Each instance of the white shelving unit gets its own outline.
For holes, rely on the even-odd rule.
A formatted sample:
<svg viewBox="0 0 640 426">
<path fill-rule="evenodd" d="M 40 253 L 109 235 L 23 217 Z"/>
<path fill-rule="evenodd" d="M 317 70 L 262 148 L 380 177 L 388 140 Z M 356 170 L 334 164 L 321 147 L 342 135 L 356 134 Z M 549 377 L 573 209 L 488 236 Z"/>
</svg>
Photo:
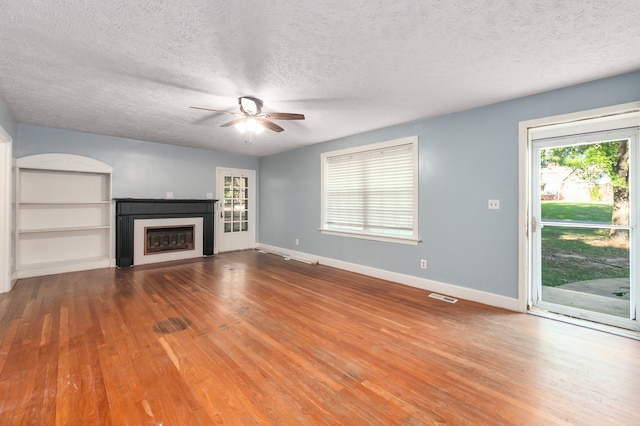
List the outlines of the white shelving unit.
<svg viewBox="0 0 640 426">
<path fill-rule="evenodd" d="M 16 159 L 16 278 L 21 278 L 113 266 L 112 245 L 112 233 L 113 211 L 111 197 L 111 177 L 112 167 L 102 162 L 82 156 L 66 154 L 39 154 Z"/>
</svg>

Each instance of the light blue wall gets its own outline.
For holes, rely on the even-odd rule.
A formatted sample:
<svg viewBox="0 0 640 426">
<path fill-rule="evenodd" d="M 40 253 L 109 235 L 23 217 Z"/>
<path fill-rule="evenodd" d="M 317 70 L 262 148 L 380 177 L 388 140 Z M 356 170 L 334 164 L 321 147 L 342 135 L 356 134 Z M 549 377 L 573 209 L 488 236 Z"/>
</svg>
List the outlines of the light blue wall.
<svg viewBox="0 0 640 426">
<path fill-rule="evenodd" d="M 258 170 L 258 158 L 215 151 L 198 149 L 71 131 L 29 125 L 19 124 L 13 155 L 17 158 L 38 153 L 65 153 L 81 155 L 96 159 L 113 166 L 113 183 L 112 194 L 114 198 L 165 198 L 167 192 L 173 192 L 176 199 L 205 199 L 207 193 L 216 193 L 216 180 L 215 171 L 217 166 L 246 169 Z"/>
<path fill-rule="evenodd" d="M 4 100 L 0 97 L 0 125 L 11 137 L 14 141 L 16 138 L 16 125 L 8 109 L 7 105 Z"/>
<path fill-rule="evenodd" d="M 265 244 L 353 263 L 434 280 L 517 299 L 518 257 L 518 122 L 527 120 L 640 100 L 640 71 L 475 109 L 353 136 L 260 159 L 260 194 L 259 241 Z M 419 180 L 419 230 L 422 243 L 412 246 L 324 235 L 320 234 L 320 156 L 322 152 L 394 139 L 418 134 L 420 171 Z M 493 212 L 487 209 L 487 199 L 499 199 L 501 209 Z M 420 258 L 428 259 L 427 271 L 419 268 Z M 296 238 L 300 240 L 300 246 L 293 245 Z"/>
</svg>

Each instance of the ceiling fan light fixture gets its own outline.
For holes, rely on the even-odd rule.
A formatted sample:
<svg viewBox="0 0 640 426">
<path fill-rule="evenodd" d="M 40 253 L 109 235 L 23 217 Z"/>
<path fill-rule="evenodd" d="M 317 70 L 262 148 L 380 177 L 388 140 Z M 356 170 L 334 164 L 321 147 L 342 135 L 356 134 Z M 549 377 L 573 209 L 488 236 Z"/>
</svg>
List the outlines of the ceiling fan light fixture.
<svg viewBox="0 0 640 426">
<path fill-rule="evenodd" d="M 265 128 L 256 120 L 252 118 L 247 119 L 240 122 L 235 126 L 239 133 L 243 133 L 248 132 L 256 134 L 259 134 L 263 132 Z"/>
<path fill-rule="evenodd" d="M 253 119 L 249 119 L 247 122 L 247 129 L 251 132 L 256 134 L 260 134 L 264 131 L 264 127 L 257 121 Z"/>
<path fill-rule="evenodd" d="M 241 121 L 235 125 L 236 130 L 240 133 L 245 133 L 247 130 L 247 125 L 246 121 Z"/>
</svg>

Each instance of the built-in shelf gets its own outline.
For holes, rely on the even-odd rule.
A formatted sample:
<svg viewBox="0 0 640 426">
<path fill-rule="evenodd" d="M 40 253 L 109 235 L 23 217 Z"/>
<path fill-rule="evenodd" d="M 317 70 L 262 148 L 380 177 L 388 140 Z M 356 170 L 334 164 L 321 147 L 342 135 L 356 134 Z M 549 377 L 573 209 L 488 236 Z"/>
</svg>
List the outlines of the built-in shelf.
<svg viewBox="0 0 640 426">
<path fill-rule="evenodd" d="M 42 154 L 19 158 L 16 162 L 16 254 L 17 274 L 19 278 L 111 266 L 112 262 L 112 234 L 113 210 L 111 198 L 111 166 L 96 160 L 76 155 L 58 154 Z"/>
<path fill-rule="evenodd" d="M 110 205 L 112 201 L 83 201 L 79 202 L 67 201 L 50 201 L 46 202 L 38 201 L 21 201 L 17 204 L 24 205 L 59 205 L 63 206 L 68 205 L 72 206 L 75 205 L 81 206 L 82 205 Z"/>
<path fill-rule="evenodd" d="M 110 257 L 104 256 L 100 257 L 82 258 L 73 259 L 68 261 L 45 262 L 30 264 L 24 264 L 20 265 L 22 270 L 34 270 L 46 268 L 53 268 L 63 266 L 71 266 L 79 264 L 87 264 L 108 261 Z"/>
<path fill-rule="evenodd" d="M 111 226 L 107 225 L 103 226 L 94 226 L 66 228 L 57 228 L 39 229 L 19 230 L 18 232 L 19 234 L 38 233 L 45 233 L 68 232 L 75 232 L 91 230 L 96 230 L 111 229 Z"/>
</svg>

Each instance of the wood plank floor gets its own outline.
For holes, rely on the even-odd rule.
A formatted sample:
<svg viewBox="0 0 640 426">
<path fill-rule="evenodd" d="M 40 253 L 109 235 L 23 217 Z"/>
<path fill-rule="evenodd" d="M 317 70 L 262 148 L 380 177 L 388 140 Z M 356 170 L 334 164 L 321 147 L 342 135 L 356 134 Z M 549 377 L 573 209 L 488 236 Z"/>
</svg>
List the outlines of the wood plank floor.
<svg viewBox="0 0 640 426">
<path fill-rule="evenodd" d="M 167 265 L 89 271 L 21 280 L 13 291 L 0 296 L 0 424 L 212 425 L 329 424 L 367 425 L 472 424 L 553 424 L 640 425 L 640 341 L 629 339 L 529 315 L 518 314 L 465 301 L 451 304 L 426 297 L 428 292 L 322 266 L 312 266 L 251 250 Z"/>
</svg>

